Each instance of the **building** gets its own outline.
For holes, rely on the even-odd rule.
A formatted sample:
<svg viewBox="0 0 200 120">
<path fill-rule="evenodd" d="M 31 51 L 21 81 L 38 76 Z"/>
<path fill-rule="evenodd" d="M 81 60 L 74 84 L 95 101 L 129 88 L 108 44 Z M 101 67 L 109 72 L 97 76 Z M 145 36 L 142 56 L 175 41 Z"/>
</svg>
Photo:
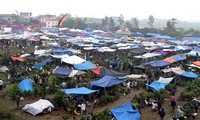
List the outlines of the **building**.
<svg viewBox="0 0 200 120">
<path fill-rule="evenodd" d="M 52 20 L 50 21 L 51 20 L 44 22 L 46 23 L 46 27 L 50 28 L 55 27 L 57 27 L 58 23 L 58 21 L 56 20 Z"/>
<path fill-rule="evenodd" d="M 3 24 L 14 24 L 12 23 L 16 22 L 16 18 L 19 17 L 15 14 L 0 14 L 0 19 L 1 23 L 2 21 L 6 22 Z"/>
<path fill-rule="evenodd" d="M 20 12 L 20 15 L 24 21 L 29 22 L 30 18 L 32 17 L 32 13 L 30 12 Z"/>
<path fill-rule="evenodd" d="M 40 21 L 46 23 L 46 21 L 51 21 L 56 20 L 56 15 L 51 15 L 47 14 L 49 15 L 40 15 L 39 18 Z"/>
<path fill-rule="evenodd" d="M 29 18 L 32 17 L 32 13 L 30 12 L 20 12 L 20 16 L 25 18 Z"/>
<path fill-rule="evenodd" d="M 46 14 L 48 15 L 42 15 L 38 16 L 39 21 L 44 24 L 45 24 L 45 26 L 49 28 L 54 27 L 56 27 L 58 25 L 58 21 L 56 17 L 56 15 L 52 15 Z"/>
</svg>

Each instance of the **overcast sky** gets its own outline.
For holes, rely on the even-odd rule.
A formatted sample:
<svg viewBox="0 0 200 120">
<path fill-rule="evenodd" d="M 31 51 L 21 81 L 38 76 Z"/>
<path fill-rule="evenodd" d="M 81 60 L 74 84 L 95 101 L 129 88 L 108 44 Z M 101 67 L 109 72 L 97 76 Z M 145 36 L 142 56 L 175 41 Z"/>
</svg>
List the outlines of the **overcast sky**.
<svg viewBox="0 0 200 120">
<path fill-rule="evenodd" d="M 32 12 L 34 17 L 35 16 L 41 14 L 53 14 L 58 15 L 62 13 L 69 13 L 73 16 L 78 15 L 76 16 L 83 17 L 96 17 L 101 18 L 105 16 L 119 16 L 121 12 L 125 18 L 125 19 L 129 19 L 132 17 L 136 17 L 139 19 L 148 18 L 149 15 L 153 15 L 156 18 L 165 18 L 163 19 L 177 18 L 178 20 L 182 20 L 193 21 L 200 20 L 200 13 L 199 15 L 200 9 L 199 0 L 1 0 L 0 3 L 1 4 L 0 9 L 0 14 L 11 13 L 16 13 L 15 10 L 19 11 L 20 12 Z"/>
</svg>

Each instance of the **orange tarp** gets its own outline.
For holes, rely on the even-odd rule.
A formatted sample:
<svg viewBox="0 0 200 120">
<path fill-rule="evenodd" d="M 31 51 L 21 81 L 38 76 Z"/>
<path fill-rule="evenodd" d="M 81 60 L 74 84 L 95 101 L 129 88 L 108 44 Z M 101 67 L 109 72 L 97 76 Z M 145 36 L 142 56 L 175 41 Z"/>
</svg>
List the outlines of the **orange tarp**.
<svg viewBox="0 0 200 120">
<path fill-rule="evenodd" d="M 90 70 L 93 72 L 98 75 L 100 75 L 100 69 L 102 68 L 97 67 L 97 68 Z"/>
<path fill-rule="evenodd" d="M 20 57 L 12 57 L 11 55 L 11 59 L 14 61 L 17 61 L 15 60 L 22 62 L 26 61 L 25 60 L 24 58 Z"/>
<path fill-rule="evenodd" d="M 193 63 L 193 64 L 200 67 L 200 61 L 196 61 L 194 62 Z"/>
<path fill-rule="evenodd" d="M 163 60 L 163 61 L 172 63 L 177 61 L 172 58 L 169 57 Z"/>
</svg>

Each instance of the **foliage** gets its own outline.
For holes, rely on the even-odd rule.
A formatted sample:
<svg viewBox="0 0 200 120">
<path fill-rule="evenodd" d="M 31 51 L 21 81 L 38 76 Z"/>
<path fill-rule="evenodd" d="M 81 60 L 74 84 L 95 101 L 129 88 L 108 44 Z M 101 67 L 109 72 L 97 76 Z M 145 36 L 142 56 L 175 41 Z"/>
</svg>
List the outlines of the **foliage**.
<svg viewBox="0 0 200 120">
<path fill-rule="evenodd" d="M 140 105 L 136 99 L 134 99 L 131 101 L 132 105 L 133 106 L 137 108 L 140 108 Z"/>
<path fill-rule="evenodd" d="M 150 28 L 153 28 L 154 27 L 155 19 L 153 15 L 150 15 L 148 18 L 149 21 L 148 22 Z"/>
<path fill-rule="evenodd" d="M 1 59 L 1 64 L 4 65 L 8 65 L 10 60 L 11 59 L 7 56 L 9 55 L 4 54 Z"/>
<path fill-rule="evenodd" d="M 21 91 L 17 84 L 16 83 L 12 85 L 8 91 L 8 95 L 11 99 L 15 99 L 16 94 L 21 94 Z"/>
<path fill-rule="evenodd" d="M 112 113 L 108 110 L 110 109 L 105 109 L 103 112 L 95 113 L 92 115 L 93 119 L 96 120 L 111 120 L 112 116 Z"/>
<path fill-rule="evenodd" d="M 66 92 L 64 92 L 59 89 L 58 89 L 56 93 L 56 95 L 53 99 L 53 102 L 56 108 L 61 109 L 61 108 L 65 103 L 66 105 L 65 96 L 66 96 L 65 93 Z"/>
<path fill-rule="evenodd" d="M 179 99 L 183 101 L 189 101 L 196 95 L 194 93 L 190 92 L 182 92 Z"/>
<path fill-rule="evenodd" d="M 61 82 L 59 81 L 60 77 L 58 75 L 54 74 L 50 76 L 46 81 L 46 85 L 48 86 L 50 94 L 51 93 L 55 93 L 55 92 L 57 88 L 57 85 Z"/>
<path fill-rule="evenodd" d="M 163 99 L 167 97 L 167 91 L 165 89 L 161 89 L 158 91 L 154 91 L 154 99 L 156 99 L 160 98 L 161 100 L 165 100 Z"/>
<path fill-rule="evenodd" d="M 43 91 L 43 89 L 41 85 L 36 84 L 34 87 L 33 92 L 34 96 L 37 97 L 38 95 L 42 95 Z"/>
<path fill-rule="evenodd" d="M 200 86 L 199 88 L 200 84 L 200 82 L 197 78 L 197 80 L 193 81 L 193 83 L 189 82 L 186 83 L 188 83 L 186 89 L 186 91 L 182 92 L 179 99 L 182 100 L 188 101 L 192 99 L 193 97 L 197 97 L 200 96 Z"/>
<path fill-rule="evenodd" d="M 116 101 L 116 96 L 106 95 L 102 95 L 99 99 L 98 105 L 99 104 L 100 105 L 104 105 L 108 103 L 113 102 L 115 99 Z"/>
<path fill-rule="evenodd" d="M 0 113 L 0 120 L 15 120 L 15 117 L 9 113 L 8 114 L 2 113 Z"/>
<path fill-rule="evenodd" d="M 185 116 L 190 116 L 194 113 L 194 109 L 190 106 L 183 106 L 182 108 L 181 106 L 181 110 L 185 113 Z"/>
</svg>

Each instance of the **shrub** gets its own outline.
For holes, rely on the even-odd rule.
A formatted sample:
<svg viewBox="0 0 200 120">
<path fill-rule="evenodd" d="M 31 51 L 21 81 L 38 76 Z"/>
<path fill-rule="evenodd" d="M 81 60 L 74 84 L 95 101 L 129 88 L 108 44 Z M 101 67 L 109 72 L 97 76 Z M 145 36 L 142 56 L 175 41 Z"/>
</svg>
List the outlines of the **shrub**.
<svg viewBox="0 0 200 120">
<path fill-rule="evenodd" d="M 43 90 L 42 86 L 41 86 L 37 84 L 34 86 L 33 93 L 36 98 L 38 95 L 42 95 L 43 91 Z"/>
<path fill-rule="evenodd" d="M 56 93 L 56 95 L 53 99 L 53 102 L 56 108 L 61 109 L 61 108 L 65 103 L 66 105 L 65 98 L 65 92 L 64 92 L 60 90 L 59 89 Z"/>
<path fill-rule="evenodd" d="M 190 92 L 182 92 L 179 99 L 185 101 L 189 101 L 196 95 L 194 93 Z"/>
<path fill-rule="evenodd" d="M 184 106 L 180 109 L 185 113 L 185 116 L 190 116 L 194 113 L 194 109 L 190 106 Z"/>
<path fill-rule="evenodd" d="M 16 94 L 21 94 L 21 91 L 17 84 L 16 83 L 12 85 L 8 92 L 8 96 L 12 99 L 15 99 Z"/>
<path fill-rule="evenodd" d="M 106 109 L 102 112 L 96 113 L 92 115 L 92 116 L 94 120 L 111 120 L 112 116 L 112 113 L 108 110 L 110 109 Z"/>
</svg>

